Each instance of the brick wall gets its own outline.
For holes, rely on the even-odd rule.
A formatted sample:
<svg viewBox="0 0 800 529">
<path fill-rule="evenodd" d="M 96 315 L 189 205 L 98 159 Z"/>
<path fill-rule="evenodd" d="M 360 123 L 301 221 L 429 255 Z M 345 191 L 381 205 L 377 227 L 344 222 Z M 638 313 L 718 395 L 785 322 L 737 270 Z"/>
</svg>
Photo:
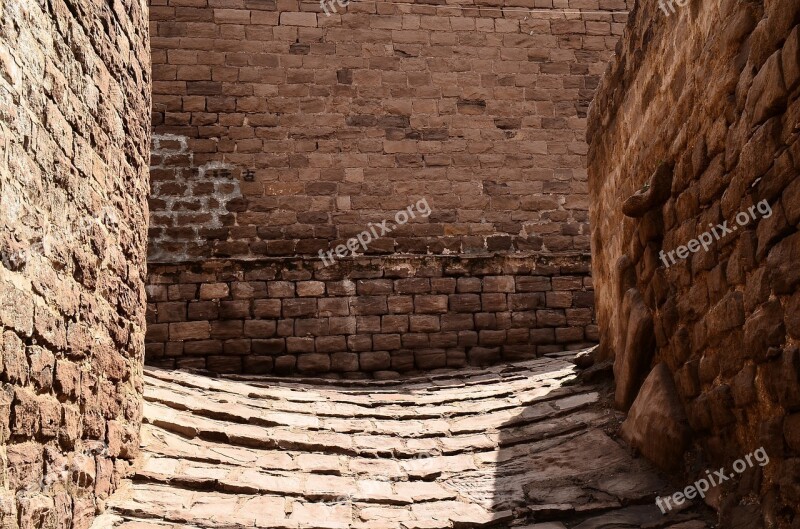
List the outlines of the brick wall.
<svg viewBox="0 0 800 529">
<path fill-rule="evenodd" d="M 137 453 L 145 308 L 144 285 L 145 273 L 150 64 L 145 5 L 136 1 L 96 2 L 6 0 L 0 3 L 0 528 L 86 528 Z"/>
<path fill-rule="evenodd" d="M 509 292 L 488 290 L 484 283 L 470 291 L 453 291 L 460 277 L 455 271 L 420 276 L 414 294 L 443 302 L 430 315 L 410 305 L 397 314 L 411 314 L 414 318 L 392 318 L 392 313 L 359 314 L 356 301 L 341 318 L 362 318 L 353 331 L 330 333 L 348 339 L 308 338 L 307 322 L 276 328 L 295 305 L 315 304 L 314 299 L 287 299 L 270 312 L 256 313 L 257 294 L 278 304 L 262 281 L 291 281 L 292 298 L 303 281 L 317 281 L 317 269 L 308 277 L 296 277 L 283 268 L 265 274 L 249 300 L 233 290 L 242 277 L 216 278 L 232 269 L 247 278 L 275 268 L 272 257 L 295 266 L 318 266 L 320 252 L 332 251 L 356 235 L 424 199 L 430 210 L 359 249 L 353 263 L 332 265 L 341 280 L 352 280 L 351 289 L 337 293 L 326 284 L 310 297 L 342 303 L 338 296 L 361 296 L 357 280 L 374 278 L 351 274 L 353 268 L 373 266 L 382 255 L 389 269 L 392 256 L 405 255 L 412 279 L 428 266 L 423 255 L 470 269 L 469 255 L 513 259 L 514 254 L 537 255 L 585 269 L 562 280 L 582 290 L 588 287 L 588 199 L 585 132 L 587 106 L 626 19 L 624 0 L 535 2 L 499 2 L 497 6 L 405 4 L 359 0 L 327 17 L 317 2 L 261 0 L 203 1 L 152 0 L 154 95 L 150 250 L 152 325 L 149 359 L 170 365 L 204 365 L 231 371 L 255 352 L 248 335 L 235 335 L 242 348 L 231 358 L 211 325 L 189 324 L 173 318 L 197 319 L 189 312 L 200 297 L 193 274 L 207 262 L 213 271 L 207 280 L 229 284 L 219 307 L 250 304 L 236 320 L 265 319 L 260 332 L 274 328 L 285 352 L 328 355 L 333 350 L 363 352 L 460 348 L 448 365 L 462 365 L 472 346 L 547 351 L 593 340 L 585 322 L 545 324 L 537 336 L 507 329 L 516 312 L 520 329 L 528 309 L 546 310 L 545 296 L 534 306 L 509 306 L 505 295 L 522 295 L 516 273 L 494 272 L 483 275 L 508 275 Z M 478 313 L 509 315 L 509 322 L 459 324 L 465 327 L 443 331 L 461 299 Z M 380 296 L 406 295 L 391 274 L 374 286 Z M 197 329 L 212 342 L 188 345 L 179 339 L 181 327 Z M 385 333 L 382 320 L 408 320 L 409 329 L 392 331 L 390 341 L 370 338 Z M 440 334 L 461 331 L 475 334 L 477 342 L 468 346 Z M 264 358 L 244 369 L 269 370 L 276 366 Z M 479 353 L 477 348 L 472 357 L 499 358 L 497 351 Z M 189 293 L 170 298 L 184 281 Z M 356 363 L 348 360 L 336 370 L 349 372 Z M 318 319 L 317 308 L 305 310 L 313 321 Z M 574 307 L 568 299 L 557 306 L 557 310 Z M 370 371 L 392 367 L 376 361 Z M 443 366 L 442 354 L 428 365 Z M 559 282 L 560 271 L 544 274 Z M 465 286 L 477 279 L 465 272 Z M 327 358 L 315 368 L 327 369 Z"/>
<path fill-rule="evenodd" d="M 316 2 L 261 0 L 152 0 L 155 150 L 152 173 L 150 259 L 167 263 L 201 258 L 317 255 L 426 196 L 433 211 L 429 218 L 403 226 L 368 249 L 375 254 L 533 250 L 588 251 L 585 119 L 589 100 L 623 27 L 625 0 L 540 1 L 532 13 L 533 2 L 498 2 L 496 7 L 415 5 L 357 0 L 328 18 Z M 563 8 L 581 8 L 589 13 L 565 15 Z"/>
<path fill-rule="evenodd" d="M 800 273 L 797 264 L 800 254 L 800 135 L 800 5 L 796 1 L 734 2 L 703 0 L 665 15 L 655 3 L 639 3 L 591 109 L 589 132 L 591 143 L 589 159 L 593 264 L 599 324 L 607 355 L 615 355 L 617 384 L 632 386 L 656 364 L 665 363 L 674 380 L 663 386 L 662 396 L 674 391 L 702 459 L 690 471 L 694 479 L 707 469 L 730 468 L 733 461 L 763 446 L 772 463 L 726 483 L 709 501 L 721 511 L 720 527 L 798 527 L 800 498 Z M 688 242 L 726 222 L 733 231 L 702 249 Z M 627 217 L 621 207 L 636 192 L 642 208 Z M 664 261 L 660 253 L 682 248 L 687 258 Z M 664 425 L 667 414 L 664 408 L 652 411 Z M 672 468 L 684 466 L 679 449 Z M 646 443 L 656 447 L 660 440 L 650 437 Z"/>
<path fill-rule="evenodd" d="M 327 268 L 318 261 L 292 259 L 269 262 L 214 261 L 193 265 L 154 265 L 150 270 L 147 352 L 149 362 L 166 367 L 197 368 L 221 372 L 273 373 L 334 373 L 351 378 L 364 375 L 393 376 L 400 372 L 489 364 L 502 358 L 508 360 L 531 358 L 544 353 L 580 347 L 598 338 L 593 320 L 593 295 L 586 256 L 554 258 L 521 256 L 492 258 L 428 257 L 363 258 Z"/>
</svg>

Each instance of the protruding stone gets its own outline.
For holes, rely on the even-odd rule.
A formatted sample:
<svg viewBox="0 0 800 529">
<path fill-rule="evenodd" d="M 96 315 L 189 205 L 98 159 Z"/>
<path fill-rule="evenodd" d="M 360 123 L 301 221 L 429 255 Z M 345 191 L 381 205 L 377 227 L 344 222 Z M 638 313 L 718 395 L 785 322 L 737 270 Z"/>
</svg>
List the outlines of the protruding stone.
<svg viewBox="0 0 800 529">
<path fill-rule="evenodd" d="M 661 468 L 668 471 L 678 470 L 683 462 L 682 457 L 688 446 L 690 432 L 683 406 L 679 398 L 670 372 L 666 364 L 660 363 L 649 374 L 628 413 L 628 417 L 622 426 L 621 434 L 626 441 Z"/>
</svg>

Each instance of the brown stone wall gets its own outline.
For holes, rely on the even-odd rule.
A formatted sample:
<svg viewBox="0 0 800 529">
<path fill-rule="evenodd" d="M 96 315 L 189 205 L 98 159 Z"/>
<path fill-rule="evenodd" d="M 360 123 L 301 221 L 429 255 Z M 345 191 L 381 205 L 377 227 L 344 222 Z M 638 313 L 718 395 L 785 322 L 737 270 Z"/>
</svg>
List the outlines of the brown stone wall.
<svg viewBox="0 0 800 529">
<path fill-rule="evenodd" d="M 193 265 L 155 265 L 150 268 L 147 362 L 167 367 L 197 368 L 220 372 L 275 373 L 333 373 L 344 377 L 393 376 L 400 372 L 490 364 L 494 361 L 533 358 L 544 353 L 579 348 L 597 339 L 593 316 L 593 303 L 588 256 L 534 257 L 430 257 L 361 258 L 325 268 L 319 261 L 298 259 L 276 260 L 270 262 L 214 261 Z"/>
<path fill-rule="evenodd" d="M 201 258 L 317 255 L 426 196 L 433 211 L 429 218 L 403 226 L 368 249 L 374 254 L 533 250 L 588 251 L 585 121 L 587 105 L 624 24 L 625 0 L 577 0 L 537 3 L 508 1 L 492 7 L 420 5 L 356 0 L 328 18 L 317 3 L 292 0 L 152 0 L 155 154 L 153 158 L 150 261 L 171 262 Z"/>
<path fill-rule="evenodd" d="M 483 361 L 524 346 L 529 354 L 592 341 L 591 322 L 582 315 L 574 323 L 563 310 L 585 310 L 589 302 L 573 305 L 568 292 L 588 288 L 588 201 L 585 131 L 587 105 L 626 18 L 625 0 L 582 0 L 535 2 L 499 2 L 492 6 L 409 4 L 355 0 L 328 18 L 316 2 L 261 0 L 206 1 L 152 0 L 154 95 L 150 248 L 152 308 L 149 358 L 167 365 L 198 365 L 224 369 L 273 370 L 272 356 L 322 355 L 315 369 L 326 370 L 332 352 L 346 353 L 336 371 L 406 369 L 462 364 L 472 356 Z M 458 269 L 473 266 L 459 257 L 474 255 L 513 259 L 518 251 L 567 264 L 585 272 L 566 272 L 565 287 L 553 286 L 551 308 L 560 312 L 554 323 L 544 323 L 535 338 L 524 329 L 529 310 L 547 310 L 544 291 L 516 290 L 526 274 L 502 270 L 463 276 L 472 290 L 457 290 Z M 353 262 L 318 271 L 319 255 L 423 200 L 430 211 L 402 225 L 390 223 L 391 231 L 358 250 Z M 291 298 L 306 281 L 329 280 L 353 282 L 343 292 L 324 284 L 307 299 L 285 299 L 273 311 L 257 312 L 266 297 L 273 305 L 286 296 L 270 294 L 263 281 L 290 281 Z M 410 306 L 373 313 L 358 312 L 361 296 L 429 296 L 440 305 L 430 312 Z M 268 358 L 241 365 L 257 352 L 252 327 L 218 333 L 213 326 L 188 321 L 265 320 L 257 333 L 275 333 Z M 194 301 L 212 302 L 198 294 L 196 274 L 227 285 L 228 290 L 208 317 L 192 316 Z M 339 296 L 355 296 L 353 304 L 329 316 L 348 320 L 345 331 L 311 328 L 304 318 L 330 325 L 319 304 L 344 302 Z M 407 275 L 358 275 L 353 268 L 391 268 L 397 255 L 409 257 Z M 188 345 L 177 338 L 181 328 L 196 328 L 208 343 Z M 507 276 L 508 290 L 490 290 L 478 279 L 484 275 Z M 408 349 L 437 350 L 433 360 L 410 361 Z M 252 275 L 260 282 L 249 298 L 237 283 Z M 310 270 L 307 277 L 269 262 L 271 258 Z M 381 362 L 355 362 L 356 353 L 378 352 Z M 223 316 L 223 306 L 248 305 L 238 317 Z M 458 323 L 447 323 L 463 296 L 466 307 Z M 510 319 L 488 322 L 468 314 L 505 314 Z M 387 351 L 406 351 L 404 359 L 386 363 Z M 401 279 L 415 279 L 415 290 L 404 293 Z M 537 298 L 518 304 L 510 298 L 520 294 Z M 293 325 L 285 321 L 296 310 L 302 312 Z M 423 254 L 438 263 L 431 273 Z M 190 293 L 174 296 L 184 282 Z M 447 349 L 458 349 L 447 364 Z M 546 273 L 558 282 L 561 271 Z M 473 337 L 457 340 L 459 330 Z"/>
<path fill-rule="evenodd" d="M 800 527 L 800 357 L 800 267 L 800 177 L 800 27 L 800 4 L 794 0 L 744 2 L 702 0 L 665 15 L 655 2 L 637 4 L 613 61 L 591 106 L 589 165 L 593 262 L 599 326 L 606 356 L 615 356 L 619 404 L 629 406 L 631 397 L 618 389 L 629 388 L 633 397 L 643 376 L 656 364 L 666 363 L 675 384 L 653 375 L 651 387 L 662 385 L 654 394 L 676 393 L 687 417 L 689 430 L 703 457 L 689 474 L 730 464 L 763 446 L 772 463 L 729 481 L 709 501 L 722 512 L 721 527 Z M 714 237 L 707 251 L 690 242 L 708 232 Z M 718 238 L 712 231 L 725 222 L 732 232 Z M 655 447 L 660 441 L 652 437 L 644 441 Z M 681 467 L 681 461 L 673 458 L 671 467 Z M 667 254 L 677 250 L 675 264 Z"/>
<path fill-rule="evenodd" d="M 0 355 L 0 528 L 87 528 L 138 451 L 145 306 L 146 203 L 149 141 L 150 71 L 146 5 L 136 1 L 97 2 L 8 0 L 0 3 Z"/>
</svg>

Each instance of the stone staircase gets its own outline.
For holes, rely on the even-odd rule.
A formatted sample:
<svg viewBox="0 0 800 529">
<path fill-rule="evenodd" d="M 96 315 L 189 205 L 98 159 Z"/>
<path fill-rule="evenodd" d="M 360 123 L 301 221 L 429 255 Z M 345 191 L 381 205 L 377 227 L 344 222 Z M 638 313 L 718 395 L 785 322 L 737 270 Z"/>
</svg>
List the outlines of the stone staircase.
<svg viewBox="0 0 800 529">
<path fill-rule="evenodd" d="M 710 527 L 700 510 L 687 509 L 664 517 L 653 502 L 655 495 L 677 491 L 608 434 L 620 418 L 601 404 L 598 387 L 574 385 L 575 365 L 559 358 L 543 358 L 518 364 L 437 374 L 397 382 L 228 377 L 218 378 L 147 368 L 141 462 L 137 473 L 109 500 L 107 513 L 96 520 L 94 529 L 305 528 L 435 529 L 457 527 L 524 527 L 540 529 L 647 528 L 699 529 Z"/>
</svg>

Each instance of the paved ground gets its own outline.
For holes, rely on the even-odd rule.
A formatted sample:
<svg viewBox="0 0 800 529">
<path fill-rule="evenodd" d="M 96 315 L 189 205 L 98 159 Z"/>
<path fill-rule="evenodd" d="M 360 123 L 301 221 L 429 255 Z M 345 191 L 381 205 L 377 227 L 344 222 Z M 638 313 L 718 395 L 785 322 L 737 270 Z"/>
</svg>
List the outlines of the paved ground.
<svg viewBox="0 0 800 529">
<path fill-rule="evenodd" d="M 286 528 L 429 529 L 490 526 L 547 529 L 653 528 L 698 529 L 710 527 L 689 510 L 664 517 L 652 502 L 656 492 L 672 493 L 675 489 L 606 434 L 618 418 L 598 403 L 598 388 L 567 385 L 574 380 L 574 366 L 562 360 L 547 358 L 484 370 L 461 371 L 398 382 L 340 382 L 261 378 L 215 379 L 184 373 L 146 369 L 142 469 L 108 502 L 111 510 L 94 524 L 97 529 Z"/>
</svg>

